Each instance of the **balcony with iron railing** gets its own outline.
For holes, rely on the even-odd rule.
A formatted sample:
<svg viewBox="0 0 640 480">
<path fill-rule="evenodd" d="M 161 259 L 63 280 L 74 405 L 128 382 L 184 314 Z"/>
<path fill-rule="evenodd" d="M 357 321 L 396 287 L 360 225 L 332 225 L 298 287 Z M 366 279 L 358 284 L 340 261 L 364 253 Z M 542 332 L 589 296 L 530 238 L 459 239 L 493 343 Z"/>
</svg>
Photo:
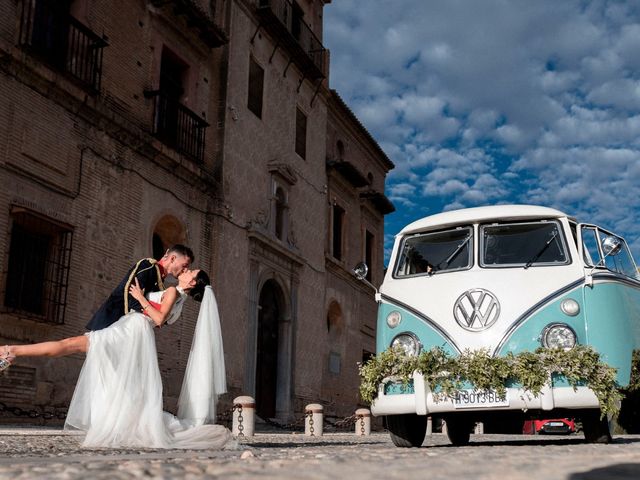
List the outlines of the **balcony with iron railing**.
<svg viewBox="0 0 640 480">
<path fill-rule="evenodd" d="M 169 96 L 159 90 L 144 92 L 146 98 L 154 98 L 154 120 L 153 133 L 161 142 L 198 163 L 204 162 L 205 140 L 205 132 L 209 124 L 176 99 Z"/>
<path fill-rule="evenodd" d="M 106 41 L 69 14 L 67 10 L 61 8 L 60 3 L 52 0 L 23 0 L 20 19 L 19 43 L 27 51 L 52 67 L 66 73 L 84 88 L 94 94 L 99 92 L 101 84 L 103 49 L 107 45 Z"/>
<path fill-rule="evenodd" d="M 289 0 L 255 0 L 258 14 L 261 20 L 261 25 L 275 37 L 278 45 L 283 45 L 289 50 L 292 60 L 301 70 L 304 76 L 313 80 L 326 77 L 325 67 L 327 51 L 317 37 L 310 28 L 295 11 L 294 4 Z"/>
<path fill-rule="evenodd" d="M 173 19 L 183 18 L 186 22 L 182 23 L 191 31 L 195 31 L 209 48 L 216 48 L 228 43 L 228 35 L 219 23 L 222 19 L 222 10 L 223 6 L 221 0 L 208 0 L 208 12 L 202 7 L 204 2 L 193 0 L 148 0 L 148 3 Z M 180 28 L 179 23 L 176 27 Z"/>
</svg>

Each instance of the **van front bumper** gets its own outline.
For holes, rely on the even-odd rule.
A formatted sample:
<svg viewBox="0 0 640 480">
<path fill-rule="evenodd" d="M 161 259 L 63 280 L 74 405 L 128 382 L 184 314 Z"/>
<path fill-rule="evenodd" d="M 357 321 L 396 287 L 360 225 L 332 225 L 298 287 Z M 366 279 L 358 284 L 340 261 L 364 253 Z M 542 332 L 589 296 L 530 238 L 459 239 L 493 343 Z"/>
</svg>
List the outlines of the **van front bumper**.
<svg viewBox="0 0 640 480">
<path fill-rule="evenodd" d="M 537 397 L 530 392 L 519 388 L 507 388 L 508 406 L 498 406 L 456 407 L 453 400 L 449 398 L 436 398 L 424 380 L 423 375 L 414 372 L 410 393 L 400 393 L 404 390 L 400 385 L 391 393 L 385 393 L 384 382 L 379 386 L 378 395 L 371 406 L 371 411 L 375 416 L 414 413 L 420 415 L 427 415 L 451 412 L 474 411 L 541 410 L 547 411 L 560 408 L 567 409 L 584 409 L 599 408 L 599 402 L 593 391 L 587 387 L 581 386 L 574 388 L 570 386 L 552 387 L 550 382 L 545 385 Z"/>
</svg>

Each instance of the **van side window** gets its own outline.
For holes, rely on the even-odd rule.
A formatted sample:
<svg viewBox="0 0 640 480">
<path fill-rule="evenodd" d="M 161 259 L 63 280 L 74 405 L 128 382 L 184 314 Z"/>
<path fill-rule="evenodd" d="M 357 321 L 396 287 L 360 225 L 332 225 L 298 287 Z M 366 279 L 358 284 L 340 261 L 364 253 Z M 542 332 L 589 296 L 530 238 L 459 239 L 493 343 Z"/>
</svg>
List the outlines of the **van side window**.
<svg viewBox="0 0 640 480">
<path fill-rule="evenodd" d="M 404 239 L 402 250 L 396 271 L 396 277 L 424 274 L 433 274 L 438 272 L 459 270 L 470 268 L 472 264 L 472 243 L 473 231 L 471 227 L 466 227 L 437 232 L 416 234 L 408 236 Z"/>
<path fill-rule="evenodd" d="M 599 249 L 599 243 L 596 229 L 591 227 L 583 227 L 582 230 L 583 256 L 584 261 L 587 265 L 594 266 L 598 265 L 601 261 L 601 257 Z"/>
<path fill-rule="evenodd" d="M 581 225 L 581 231 L 583 250 L 583 255 L 586 265 L 596 267 L 601 267 L 620 274 L 636 279 L 640 278 L 637 268 L 626 242 L 623 238 L 604 230 L 599 227 L 591 225 Z M 619 248 L 612 249 L 612 244 Z"/>
</svg>

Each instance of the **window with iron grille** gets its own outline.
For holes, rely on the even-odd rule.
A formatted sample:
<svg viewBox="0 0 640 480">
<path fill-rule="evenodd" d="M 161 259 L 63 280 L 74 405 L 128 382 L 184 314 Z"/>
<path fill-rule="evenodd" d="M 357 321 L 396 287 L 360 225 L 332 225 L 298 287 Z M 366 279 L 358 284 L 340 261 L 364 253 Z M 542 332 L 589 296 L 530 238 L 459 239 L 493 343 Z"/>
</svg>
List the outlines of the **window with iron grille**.
<svg viewBox="0 0 640 480">
<path fill-rule="evenodd" d="M 298 108 L 296 110 L 296 126 L 295 149 L 296 152 L 301 158 L 306 159 L 306 148 L 307 126 L 307 117 L 303 111 Z"/>
<path fill-rule="evenodd" d="M 250 58 L 248 90 L 248 108 L 260 119 L 262 115 L 263 97 L 264 75 L 264 69 L 252 58 Z"/>
<path fill-rule="evenodd" d="M 189 65 L 167 47 L 163 47 L 160 67 L 159 90 L 144 90 L 145 97 L 154 100 L 154 118 L 153 133 L 161 142 L 197 163 L 204 163 L 206 127 L 210 126 L 207 122 L 183 103 L 186 96 Z"/>
<path fill-rule="evenodd" d="M 106 41 L 76 19 L 70 13 L 71 0 L 22 0 L 19 24 L 20 25 L 19 42 L 22 47 L 52 67 L 66 73 L 92 94 L 98 94 L 101 85 L 103 50 L 107 45 Z"/>
<path fill-rule="evenodd" d="M 72 245 L 72 228 L 56 222 L 43 216 L 20 207 L 13 207 L 11 213 L 12 225 L 4 302 L 5 308 L 9 311 L 28 315 L 42 321 L 63 324 L 66 307 L 68 283 Z"/>
</svg>

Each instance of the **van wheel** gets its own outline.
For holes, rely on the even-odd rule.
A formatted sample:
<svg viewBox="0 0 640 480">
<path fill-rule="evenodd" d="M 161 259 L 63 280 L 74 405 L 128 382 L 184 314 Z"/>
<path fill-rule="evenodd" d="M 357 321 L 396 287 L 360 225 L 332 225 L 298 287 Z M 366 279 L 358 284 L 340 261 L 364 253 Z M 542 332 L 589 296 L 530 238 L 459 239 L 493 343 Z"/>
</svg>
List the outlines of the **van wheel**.
<svg viewBox="0 0 640 480">
<path fill-rule="evenodd" d="M 455 446 L 463 446 L 468 444 L 469 442 L 471 430 L 473 427 L 474 423 L 464 419 L 457 419 L 449 416 L 445 421 L 446 423 L 446 427 L 447 435 L 451 443 Z"/>
<path fill-rule="evenodd" d="M 612 439 L 607 418 L 600 419 L 600 410 L 596 410 L 585 413 L 582 417 L 582 426 L 586 443 L 592 443 L 607 444 L 611 442 Z"/>
<path fill-rule="evenodd" d="M 414 414 L 403 414 L 401 415 L 392 415 L 386 416 L 386 426 L 390 434 L 391 439 L 395 446 L 404 448 L 415 447 L 420 447 L 424 441 L 427 425 L 427 416 L 423 416 Z"/>
</svg>

